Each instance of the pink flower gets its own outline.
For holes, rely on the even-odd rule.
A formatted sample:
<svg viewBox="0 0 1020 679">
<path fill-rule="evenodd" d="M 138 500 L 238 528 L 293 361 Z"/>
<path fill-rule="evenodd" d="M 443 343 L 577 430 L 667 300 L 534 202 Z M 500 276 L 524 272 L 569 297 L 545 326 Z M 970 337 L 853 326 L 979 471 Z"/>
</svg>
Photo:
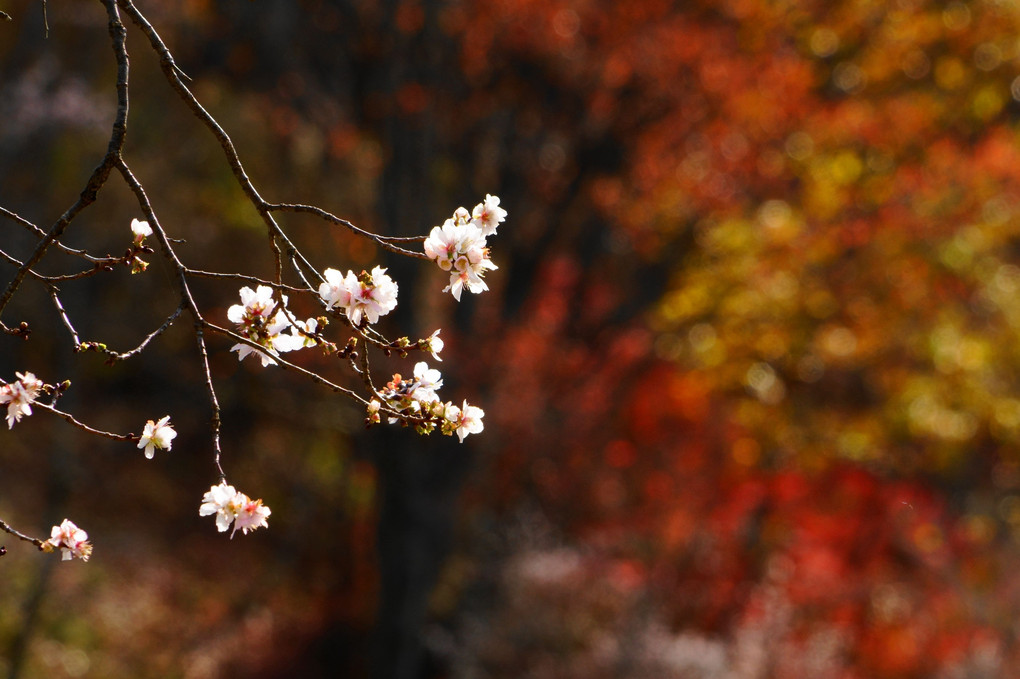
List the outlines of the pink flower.
<svg viewBox="0 0 1020 679">
<path fill-rule="evenodd" d="M 59 526 L 54 526 L 51 531 L 51 538 L 43 544 L 51 546 L 47 549 L 59 548 L 62 552 L 62 560 L 69 560 L 73 558 L 79 558 L 84 561 L 88 560 L 92 551 L 92 545 L 88 541 L 88 536 L 86 532 L 78 527 L 66 517 Z"/>
<path fill-rule="evenodd" d="M 230 537 L 239 529 L 246 535 L 249 530 L 253 531 L 261 527 L 268 527 L 267 518 L 272 512 L 267 506 L 263 505 L 261 499 L 253 500 L 242 494 L 243 500 L 234 521 L 234 528 Z"/>
</svg>

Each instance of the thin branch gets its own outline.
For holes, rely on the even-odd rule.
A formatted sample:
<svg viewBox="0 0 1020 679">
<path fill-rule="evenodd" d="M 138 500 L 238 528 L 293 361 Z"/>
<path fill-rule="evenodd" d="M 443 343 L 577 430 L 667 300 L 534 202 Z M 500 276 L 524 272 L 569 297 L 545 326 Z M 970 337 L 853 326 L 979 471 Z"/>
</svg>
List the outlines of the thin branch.
<svg viewBox="0 0 1020 679">
<path fill-rule="evenodd" d="M 391 237 L 378 235 L 360 228 L 349 221 L 336 216 L 323 209 L 311 205 L 278 203 L 265 205 L 267 211 L 282 211 L 298 213 L 307 213 L 315 215 L 330 223 L 344 227 L 357 235 L 370 239 L 381 247 L 394 253 L 425 260 L 430 260 L 424 252 L 411 251 L 397 246 L 393 242 L 422 242 L 427 238 L 423 236 L 407 237 Z"/>
<path fill-rule="evenodd" d="M 51 276 L 41 274 L 31 269 L 27 270 L 27 275 L 36 280 L 51 283 L 56 283 L 85 278 L 93 276 L 103 271 L 112 270 L 112 265 L 97 262 L 92 268 L 73 274 L 66 274 Z M 17 267 L 22 267 L 24 263 L 8 253 L 0 249 L 0 259 L 3 259 Z M 125 259 L 111 260 L 122 264 Z"/>
<path fill-rule="evenodd" d="M 375 386 L 372 379 L 369 362 L 369 353 L 366 346 L 361 353 L 360 351 L 361 369 L 360 371 L 362 378 L 370 392 L 374 395 L 378 394 L 378 390 Z"/>
<path fill-rule="evenodd" d="M 274 362 L 282 368 L 293 370 L 308 377 L 338 393 L 342 393 L 366 405 L 368 401 L 356 392 L 335 383 L 316 373 L 284 359 L 278 355 L 270 355 Z M 261 354 L 267 353 L 266 348 L 251 340 L 220 326 L 206 321 L 205 326 L 214 332 L 221 334 L 256 350 Z"/>
<path fill-rule="evenodd" d="M 214 450 L 214 463 L 219 473 L 220 481 L 225 483 L 226 475 L 221 463 L 221 446 L 220 442 L 221 422 L 221 411 L 210 371 L 208 353 L 204 337 L 204 329 L 197 319 L 195 325 L 195 334 L 201 358 L 205 383 L 213 410 L 211 422 Z"/>
<path fill-rule="evenodd" d="M 151 333 L 135 348 L 126 352 L 118 352 L 105 348 L 105 345 L 94 342 L 88 342 L 83 344 L 79 342 L 77 345 L 77 351 L 98 351 L 108 356 L 111 363 L 128 359 L 140 353 L 154 339 L 168 329 L 187 307 L 183 300 L 176 310 L 165 320 L 161 326 Z"/>
<path fill-rule="evenodd" d="M 41 549 L 43 548 L 44 541 L 36 538 L 33 538 L 18 531 L 2 520 L 0 520 L 0 529 L 9 534 L 17 538 L 30 543 Z"/>
<path fill-rule="evenodd" d="M 236 273 L 232 273 L 210 272 L 186 267 L 183 272 L 187 276 L 218 279 L 231 279 L 267 286 L 277 290 L 293 293 L 301 293 L 308 292 L 310 288 L 302 288 L 266 280 L 253 276 Z"/>
<path fill-rule="evenodd" d="M 97 257 L 89 254 L 88 251 L 71 248 L 58 241 L 54 244 L 59 250 L 68 254 L 83 258 L 95 264 L 113 264 L 118 263 L 122 259 L 107 255 L 106 257 Z M 47 234 L 43 229 L 12 211 L 0 206 L 0 215 L 18 223 L 40 238 L 44 238 Z"/>
<path fill-rule="evenodd" d="M 136 442 L 140 440 L 140 436 L 133 434 L 118 434 L 97 429 L 89 426 L 76 419 L 72 414 L 60 410 L 53 406 L 36 401 L 32 405 L 48 411 L 61 418 L 80 429 L 91 434 L 118 441 Z"/>
<path fill-rule="evenodd" d="M 76 350 L 81 344 L 79 335 L 70 320 L 58 296 L 58 289 L 54 286 L 49 286 L 49 294 L 54 304 L 63 323 L 70 333 Z"/>
</svg>

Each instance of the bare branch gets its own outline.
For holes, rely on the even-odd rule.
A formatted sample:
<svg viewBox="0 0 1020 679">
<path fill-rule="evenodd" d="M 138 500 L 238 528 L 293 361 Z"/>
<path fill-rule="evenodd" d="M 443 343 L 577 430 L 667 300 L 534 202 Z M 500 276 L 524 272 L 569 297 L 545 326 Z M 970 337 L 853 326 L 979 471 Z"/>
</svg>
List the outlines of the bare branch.
<svg viewBox="0 0 1020 679">
<path fill-rule="evenodd" d="M 33 538 L 18 531 L 2 520 L 0 520 L 0 529 L 9 534 L 19 539 L 30 543 L 43 550 L 44 541 L 36 538 Z"/>
<path fill-rule="evenodd" d="M 81 344 L 79 335 L 70 320 L 58 296 L 58 289 L 54 286 L 49 286 L 49 294 L 54 304 L 63 323 L 70 333 L 76 350 Z"/>
<path fill-rule="evenodd" d="M 133 434 L 128 434 L 124 435 L 108 432 L 91 427 L 81 422 L 69 413 L 59 410 L 54 406 L 37 401 L 32 404 L 50 412 L 54 414 L 87 433 L 118 441 L 123 441 L 136 442 L 140 440 L 140 436 Z"/>
<path fill-rule="evenodd" d="M 212 272 L 185 267 L 184 272 L 187 277 L 188 276 L 217 279 L 228 279 L 235 280 L 267 286 L 280 291 L 294 293 L 301 293 L 308 292 L 309 288 L 301 288 L 271 281 L 265 280 L 257 277 L 244 274 L 219 272 Z"/>
<path fill-rule="evenodd" d="M 112 257 L 108 255 L 104 257 L 95 257 L 83 250 L 71 248 L 58 241 L 53 244 L 62 252 L 82 258 L 96 264 L 115 264 L 121 261 L 121 258 Z M 23 226 L 34 234 L 40 238 L 46 238 L 46 233 L 43 229 L 12 211 L 0 206 L 0 216 L 5 217 Z"/>
<path fill-rule="evenodd" d="M 126 352 L 118 352 L 110 350 L 103 344 L 96 342 L 77 343 L 76 351 L 98 351 L 108 356 L 111 363 L 128 359 L 140 353 L 155 338 L 167 330 L 186 308 L 185 303 L 182 302 L 174 312 L 165 320 L 161 326 L 151 333 L 135 348 Z"/>
<path fill-rule="evenodd" d="M 282 211 L 298 213 L 307 213 L 315 215 L 329 222 L 346 228 L 357 235 L 370 239 L 381 247 L 394 253 L 425 260 L 431 259 L 423 252 L 418 252 L 405 249 L 392 244 L 396 242 L 422 242 L 427 238 L 423 236 L 407 237 L 395 237 L 381 236 L 359 228 L 347 220 L 338 217 L 318 207 L 301 204 L 278 204 L 268 204 L 264 207 L 269 211 Z"/>
</svg>

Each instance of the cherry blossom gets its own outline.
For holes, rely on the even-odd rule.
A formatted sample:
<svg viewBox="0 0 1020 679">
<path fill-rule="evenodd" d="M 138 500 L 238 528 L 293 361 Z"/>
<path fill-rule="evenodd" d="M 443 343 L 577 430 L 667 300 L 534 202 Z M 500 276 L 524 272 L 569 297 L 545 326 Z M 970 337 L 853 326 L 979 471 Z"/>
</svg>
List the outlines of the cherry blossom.
<svg viewBox="0 0 1020 679">
<path fill-rule="evenodd" d="M 240 528 L 243 534 L 261 527 L 268 527 L 267 519 L 271 512 L 269 508 L 262 504 L 262 500 L 252 500 L 246 495 L 224 481 L 217 486 L 213 486 L 205 494 L 199 509 L 200 516 L 215 515 L 217 528 L 221 532 L 227 531 L 232 523 L 235 525 L 230 538 Z"/>
<path fill-rule="evenodd" d="M 50 539 L 43 544 L 51 550 L 58 548 L 62 551 L 62 560 L 69 560 L 76 557 L 87 562 L 92 552 L 92 545 L 88 541 L 88 536 L 86 532 L 78 527 L 66 517 L 59 526 L 53 526 Z"/>
<path fill-rule="evenodd" d="M 460 301 L 462 291 L 466 288 L 469 291 L 476 294 L 489 289 L 487 285 L 482 278 L 485 270 L 494 270 L 498 267 L 489 260 L 486 252 L 485 257 L 478 261 L 477 265 L 473 264 L 451 275 L 450 283 L 443 291 L 450 291 L 456 300 Z"/>
<path fill-rule="evenodd" d="M 268 527 L 267 519 L 271 512 L 270 508 L 262 504 L 262 499 L 252 500 L 242 493 L 243 500 L 234 521 L 234 528 L 231 537 L 239 528 L 244 535 L 261 527 Z"/>
<path fill-rule="evenodd" d="M 376 399 L 372 399 L 369 403 L 366 409 L 367 417 L 366 425 L 380 422 L 379 411 L 381 407 L 380 401 Z"/>
<path fill-rule="evenodd" d="M 444 384 L 439 370 L 429 368 L 426 362 L 419 362 L 415 365 L 413 379 L 404 379 L 400 373 L 394 374 L 392 380 L 377 394 L 391 410 L 418 417 L 424 412 L 428 413 L 432 403 L 439 401 L 437 390 Z M 379 421 L 379 407 L 374 400 L 368 406 L 369 420 L 374 423 Z M 431 431 L 435 426 L 422 424 L 426 431 Z M 391 417 L 388 421 L 395 422 L 399 418 Z"/>
<path fill-rule="evenodd" d="M 11 383 L 0 386 L 0 404 L 9 404 L 6 418 L 10 429 L 25 416 L 32 414 L 31 404 L 35 401 L 44 385 L 32 372 L 16 373 L 18 380 Z"/>
<path fill-rule="evenodd" d="M 429 352 L 436 361 L 442 361 L 439 355 L 445 345 L 444 341 L 438 336 L 442 329 L 437 329 L 427 338 L 419 342 L 419 345 L 422 350 Z"/>
<path fill-rule="evenodd" d="M 239 509 L 235 502 L 238 493 L 234 487 L 229 485 L 222 481 L 219 485 L 211 487 L 209 491 L 203 496 L 203 501 L 199 509 L 200 516 L 215 515 L 217 528 L 221 532 L 225 532 L 233 521 Z"/>
<path fill-rule="evenodd" d="M 340 307 L 347 308 L 351 302 L 351 291 L 356 287 L 357 277 L 349 270 L 346 277 L 337 269 L 328 268 L 322 273 L 326 281 L 319 286 L 319 295 L 328 308 Z"/>
<path fill-rule="evenodd" d="M 434 227 L 425 241 L 423 246 L 426 255 L 431 259 L 435 260 L 438 266 L 445 271 L 451 270 L 460 248 L 460 242 L 465 233 L 453 219 L 449 219 L 441 226 Z"/>
<path fill-rule="evenodd" d="M 507 211 L 499 206 L 500 200 L 498 197 L 487 194 L 484 201 L 474 207 L 472 214 L 474 221 L 480 226 L 483 237 L 495 234 L 498 225 L 504 221 L 507 215 Z"/>
<path fill-rule="evenodd" d="M 414 368 L 414 373 L 415 380 L 409 389 L 409 395 L 416 401 L 429 403 L 439 399 L 436 392 L 443 384 L 442 376 L 438 369 L 430 369 L 425 362 L 418 362 Z"/>
<path fill-rule="evenodd" d="M 477 406 L 472 406 L 465 400 L 462 407 L 458 407 L 450 402 L 445 405 L 445 414 L 444 433 L 456 433 L 462 444 L 467 435 L 480 433 L 484 428 L 482 421 L 485 412 Z"/>
<path fill-rule="evenodd" d="M 375 266 L 370 273 L 364 271 L 358 277 L 350 270 L 344 277 L 336 269 L 325 269 L 324 274 L 325 282 L 319 286 L 319 295 L 328 308 L 342 307 L 351 323 L 356 326 L 361 324 L 364 317 L 372 324 L 377 323 L 380 316 L 387 314 L 396 307 L 398 287 L 383 267 Z"/>
<path fill-rule="evenodd" d="M 266 348 L 265 353 L 248 345 L 239 343 L 231 347 L 231 351 L 237 351 L 239 361 L 254 352 L 261 360 L 263 367 L 276 364 L 272 356 L 278 356 L 280 352 L 292 351 L 304 347 L 304 338 L 282 333 L 292 325 L 282 309 L 277 309 L 277 302 L 273 298 L 273 289 L 267 286 L 259 286 L 254 291 L 246 286 L 239 291 L 242 303 L 233 305 L 228 308 L 228 319 L 237 324 L 239 334 Z M 286 296 L 282 296 L 283 305 L 287 302 Z"/>
<path fill-rule="evenodd" d="M 178 435 L 169 423 L 170 416 L 168 415 L 155 422 L 148 420 L 145 426 L 137 448 L 144 448 L 144 453 L 147 459 L 153 459 L 155 449 L 164 450 L 170 450 L 172 445 L 172 440 Z"/>
<path fill-rule="evenodd" d="M 311 347 L 315 347 L 318 343 L 314 336 L 318 330 L 318 321 L 314 318 L 310 318 L 305 321 L 296 320 L 291 327 L 291 335 L 294 339 L 288 342 L 294 347 L 284 350 L 294 350 Z M 284 340 L 286 345 L 288 340 Z"/>
<path fill-rule="evenodd" d="M 450 219 L 446 220 L 443 225 L 434 227 L 425 241 L 423 247 L 426 255 L 444 271 L 450 272 L 450 281 L 444 292 L 449 291 L 459 302 L 464 288 L 474 293 L 479 293 L 489 288 L 482 278 L 487 271 L 498 269 L 489 257 L 489 250 L 486 246 L 485 236 L 495 232 L 496 225 L 505 219 L 506 211 L 498 207 L 498 198 L 487 194 L 486 201 L 475 207 L 476 218 L 464 208 L 458 208 Z"/>
<path fill-rule="evenodd" d="M 140 246 L 146 237 L 152 235 L 153 231 L 147 221 L 132 219 L 130 227 L 134 237 L 134 243 Z"/>
</svg>

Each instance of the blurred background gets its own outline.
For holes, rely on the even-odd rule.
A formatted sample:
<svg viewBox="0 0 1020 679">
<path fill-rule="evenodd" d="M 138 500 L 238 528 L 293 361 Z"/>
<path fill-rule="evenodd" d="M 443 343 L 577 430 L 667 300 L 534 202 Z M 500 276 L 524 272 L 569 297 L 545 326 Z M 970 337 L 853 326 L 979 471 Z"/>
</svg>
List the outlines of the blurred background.
<svg viewBox="0 0 1020 679">
<path fill-rule="evenodd" d="M 381 328 L 421 338 L 443 327 L 445 397 L 483 406 L 486 432 L 463 443 L 362 424 L 364 413 L 319 386 L 237 358 L 213 338 L 211 364 L 224 413 L 224 465 L 232 484 L 271 506 L 270 529 L 230 541 L 196 512 L 203 492 L 216 481 L 201 377 L 191 330 L 183 320 L 136 358 L 109 368 L 97 354 L 76 354 L 41 286 L 25 284 L 2 320 L 35 328 L 29 341 L 0 336 L 0 375 L 29 369 L 48 382 L 73 380 L 62 406 L 103 429 L 139 432 L 145 420 L 170 414 L 179 434 L 170 453 L 148 462 L 133 446 L 89 437 L 40 412 L 0 435 L 0 518 L 37 537 L 70 516 L 96 543 L 91 562 L 61 563 L 11 539 L 0 563 L 0 677 L 378 677 L 382 678 L 977 679 L 1020 675 L 1018 544 L 1020 537 L 1020 8 L 1011 0 L 959 2 L 574 0 L 147 1 L 139 5 L 171 49 L 199 99 L 231 135 L 256 186 L 268 201 L 312 203 L 381 234 L 418 235 L 493 192 L 510 215 L 492 242 L 491 292 L 453 303 L 435 266 L 392 258 L 366 241 L 298 214 L 280 220 L 317 266 L 359 270 L 382 262 L 399 283 L 402 302 Z M 115 110 L 115 67 L 101 4 L 2 0 L 11 22 L 0 22 L 0 204 L 46 228 L 71 204 L 104 152 Z M 189 266 L 271 277 L 272 259 L 259 218 L 236 186 L 218 146 L 169 89 L 141 32 L 129 25 L 131 109 L 125 154 Z M 144 276 L 121 270 L 62 286 L 62 299 L 83 338 L 131 349 L 176 307 L 169 271 L 156 256 Z M 142 215 L 116 176 L 67 233 L 67 244 L 118 256 L 130 244 L 129 220 Z M 199 280 L 195 294 L 216 323 L 237 300 L 237 284 Z M 33 244 L 20 225 L 0 222 L 3 249 L 24 258 Z M 349 381 L 336 361 L 303 352 L 302 364 Z M 78 270 L 57 256 L 42 265 L 48 274 Z M 414 365 L 378 361 L 381 376 Z M 301 315 L 314 312 L 311 300 L 292 300 Z"/>
</svg>

